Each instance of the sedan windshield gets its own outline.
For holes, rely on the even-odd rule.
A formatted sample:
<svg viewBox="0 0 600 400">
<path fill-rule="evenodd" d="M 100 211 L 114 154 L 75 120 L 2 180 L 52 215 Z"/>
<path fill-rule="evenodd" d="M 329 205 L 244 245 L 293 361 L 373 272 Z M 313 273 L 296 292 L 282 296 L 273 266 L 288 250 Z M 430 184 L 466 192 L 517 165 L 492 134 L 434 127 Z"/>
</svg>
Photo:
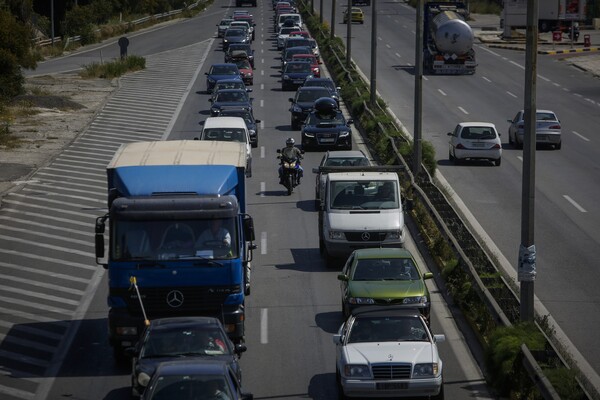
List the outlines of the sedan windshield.
<svg viewBox="0 0 600 400">
<path fill-rule="evenodd" d="M 216 97 L 215 102 L 243 102 L 248 103 L 249 99 L 245 91 L 219 91 Z"/>
<path fill-rule="evenodd" d="M 420 319 L 416 317 L 365 317 L 356 319 L 352 325 L 349 335 L 347 343 L 382 342 L 415 341 L 429 341 L 426 329 Z"/>
<path fill-rule="evenodd" d="M 420 278 L 412 259 L 408 258 L 383 258 L 381 259 L 361 259 L 357 260 L 351 279 L 355 281 L 371 281 L 394 280 L 415 280 Z"/>
<path fill-rule="evenodd" d="M 181 355 L 215 355 L 232 354 L 232 350 L 229 345 L 229 342 L 221 330 L 216 327 L 208 327 L 192 326 L 194 328 L 187 326 L 170 329 L 152 329 L 144 340 L 141 353 L 139 358 L 146 358 L 165 357 Z"/>
<path fill-rule="evenodd" d="M 223 398 L 234 399 L 229 387 L 226 383 L 224 377 L 213 375 L 202 376 L 196 375 L 167 375 L 158 377 L 152 388 L 152 391 L 148 399 L 157 400 L 188 399 L 214 399 L 216 392 L 221 392 Z"/>
<path fill-rule="evenodd" d="M 297 97 L 296 102 L 313 102 L 319 98 L 322 97 L 328 97 L 330 94 L 328 90 L 324 88 L 322 89 L 324 90 L 302 90 L 298 92 L 298 96 Z"/>
<path fill-rule="evenodd" d="M 211 70 L 210 74 L 213 75 L 239 75 L 239 72 L 236 66 L 230 65 L 231 66 L 225 65 L 221 66 L 214 66 Z"/>
</svg>

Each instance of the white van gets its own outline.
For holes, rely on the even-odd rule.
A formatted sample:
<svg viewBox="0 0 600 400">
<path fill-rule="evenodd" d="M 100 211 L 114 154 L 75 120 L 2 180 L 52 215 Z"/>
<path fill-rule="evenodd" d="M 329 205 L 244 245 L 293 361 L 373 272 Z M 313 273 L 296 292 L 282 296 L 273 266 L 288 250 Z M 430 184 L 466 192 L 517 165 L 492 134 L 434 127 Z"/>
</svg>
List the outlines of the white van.
<svg viewBox="0 0 600 400">
<path fill-rule="evenodd" d="M 320 167 L 321 172 L 327 172 L 325 190 L 319 212 L 319 242 L 321 254 L 325 257 L 328 264 L 339 258 L 346 259 L 355 249 L 375 247 L 403 247 L 405 238 L 404 210 L 398 173 L 399 167 L 360 166 L 362 167 Z"/>
<path fill-rule="evenodd" d="M 287 19 L 291 19 L 293 20 L 295 25 L 302 27 L 302 23 L 303 24 L 301 15 L 297 13 L 285 13 L 287 14 L 283 14 L 279 15 L 275 29 L 276 32 L 278 32 L 282 26 L 284 21 Z"/>
<path fill-rule="evenodd" d="M 251 178 L 252 174 L 252 158 L 250 138 L 246 124 L 243 118 L 239 117 L 208 117 L 204 122 L 202 131 L 200 136 L 200 140 L 205 140 L 224 141 L 245 143 L 247 159 L 246 176 Z"/>
</svg>

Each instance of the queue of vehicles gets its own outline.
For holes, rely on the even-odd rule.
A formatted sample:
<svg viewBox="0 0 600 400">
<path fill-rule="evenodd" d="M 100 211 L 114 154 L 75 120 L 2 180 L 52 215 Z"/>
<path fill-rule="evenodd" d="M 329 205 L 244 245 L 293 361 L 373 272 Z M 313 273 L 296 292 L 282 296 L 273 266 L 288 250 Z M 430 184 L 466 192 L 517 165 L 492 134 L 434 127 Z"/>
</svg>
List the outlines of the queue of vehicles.
<svg viewBox="0 0 600 400">
<path fill-rule="evenodd" d="M 242 75 L 235 63 L 213 64 L 207 74 L 206 91 L 211 94 L 211 116 L 205 122 L 198 141 L 137 142 L 121 146 L 108 167 L 109 213 L 96 220 L 96 257 L 104 259 L 104 232 L 108 223 L 108 258 L 103 264 L 109 271 L 109 337 L 117 359 L 132 358 L 132 393 L 146 399 L 195 397 L 223 393 L 230 398 L 254 398 L 241 390 L 241 372 L 237 360 L 244 351 L 244 300 L 250 293 L 250 269 L 254 237 L 253 220 L 246 212 L 245 180 L 251 176 L 252 140 L 247 120 L 254 119 L 251 101 L 241 105 L 222 101 L 223 94 L 249 95 Z M 330 266 L 335 259 L 348 259 L 340 277 L 343 309 L 346 320 L 333 339 L 337 349 L 336 374 L 340 396 L 433 396 L 443 400 L 442 364 L 435 345 L 445 337 L 431 334 L 428 323 L 430 300 L 424 281 L 433 275 L 422 272 L 408 251 L 400 248 L 404 241 L 403 204 L 397 168 L 371 166 L 363 152 L 352 152 L 350 124 L 340 109 L 335 84 L 328 78 L 314 78 L 311 73 L 298 82 L 297 100 L 304 93 L 317 93 L 310 109 L 302 110 L 295 123 L 302 128 L 302 147 L 329 151 L 317 172 L 320 250 Z M 356 305 L 389 304 L 381 310 L 356 308 Z M 370 263 L 371 282 L 358 277 Z M 223 50 L 232 44 L 226 41 L 231 26 L 223 34 Z M 290 112 L 298 114 L 299 101 L 294 101 Z M 323 86 L 303 84 L 321 79 Z M 243 111 L 253 118 L 228 114 Z M 399 330 L 408 330 L 412 336 L 402 336 Z M 204 237 L 206 231 L 213 231 L 211 240 Z M 221 80 L 238 88 L 220 86 Z"/>
</svg>

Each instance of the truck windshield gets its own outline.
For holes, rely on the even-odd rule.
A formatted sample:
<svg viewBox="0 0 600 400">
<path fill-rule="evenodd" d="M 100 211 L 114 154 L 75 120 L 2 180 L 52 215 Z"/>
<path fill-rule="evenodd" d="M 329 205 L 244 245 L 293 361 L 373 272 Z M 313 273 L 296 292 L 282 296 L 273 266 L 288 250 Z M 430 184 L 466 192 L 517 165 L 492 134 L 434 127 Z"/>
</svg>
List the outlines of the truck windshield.
<svg viewBox="0 0 600 400">
<path fill-rule="evenodd" d="M 396 181 L 368 181 L 349 180 L 345 181 L 331 181 L 330 194 L 330 209 L 337 209 L 369 210 L 378 209 L 398 209 L 399 205 L 398 186 Z"/>
<path fill-rule="evenodd" d="M 237 228 L 234 218 L 217 218 L 213 219 L 193 220 L 118 220 L 114 224 L 111 247 L 111 258 L 116 261 L 160 260 L 207 259 L 230 259 L 237 258 L 239 253 Z"/>
</svg>

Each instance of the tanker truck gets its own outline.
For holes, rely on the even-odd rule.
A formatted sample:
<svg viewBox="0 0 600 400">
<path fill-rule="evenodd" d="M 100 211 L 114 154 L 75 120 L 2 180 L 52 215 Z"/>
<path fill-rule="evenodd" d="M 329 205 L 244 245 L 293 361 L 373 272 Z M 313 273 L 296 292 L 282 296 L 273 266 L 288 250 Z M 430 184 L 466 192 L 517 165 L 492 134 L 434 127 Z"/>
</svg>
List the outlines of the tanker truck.
<svg viewBox="0 0 600 400">
<path fill-rule="evenodd" d="M 475 53 L 473 48 L 474 36 L 472 29 L 465 21 L 468 14 L 468 10 L 465 4 L 460 2 L 429 2 L 424 4 L 424 35 L 423 39 L 424 53 L 423 57 L 424 69 L 427 73 L 436 74 L 474 74 L 476 66 Z"/>
</svg>

